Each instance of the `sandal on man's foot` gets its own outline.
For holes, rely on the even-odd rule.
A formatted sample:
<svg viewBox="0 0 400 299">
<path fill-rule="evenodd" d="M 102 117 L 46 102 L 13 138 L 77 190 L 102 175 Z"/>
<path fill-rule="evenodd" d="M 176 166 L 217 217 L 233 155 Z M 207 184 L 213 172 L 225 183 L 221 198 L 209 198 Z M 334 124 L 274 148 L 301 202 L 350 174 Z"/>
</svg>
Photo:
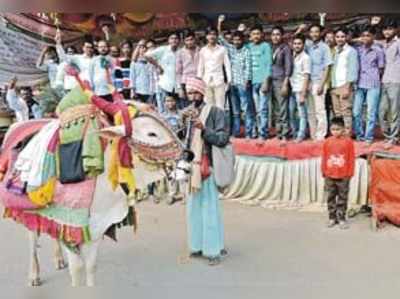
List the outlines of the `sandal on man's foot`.
<svg viewBox="0 0 400 299">
<path fill-rule="evenodd" d="M 198 258 L 202 257 L 202 251 L 197 251 L 195 252 L 191 252 L 189 256 L 191 258 Z"/>
<path fill-rule="evenodd" d="M 213 266 L 215 266 L 221 263 L 221 258 L 219 257 L 215 257 L 211 258 L 208 258 L 208 265 Z"/>
<path fill-rule="evenodd" d="M 337 220 L 333 219 L 330 219 L 327 224 L 327 227 L 330 228 L 334 227 L 337 223 Z"/>
<path fill-rule="evenodd" d="M 222 249 L 220 252 L 221 257 L 225 257 L 228 256 L 228 251 L 226 249 Z"/>
<path fill-rule="evenodd" d="M 343 230 L 349 229 L 349 224 L 346 222 L 348 221 L 342 220 L 340 221 L 339 222 L 339 228 Z"/>
</svg>

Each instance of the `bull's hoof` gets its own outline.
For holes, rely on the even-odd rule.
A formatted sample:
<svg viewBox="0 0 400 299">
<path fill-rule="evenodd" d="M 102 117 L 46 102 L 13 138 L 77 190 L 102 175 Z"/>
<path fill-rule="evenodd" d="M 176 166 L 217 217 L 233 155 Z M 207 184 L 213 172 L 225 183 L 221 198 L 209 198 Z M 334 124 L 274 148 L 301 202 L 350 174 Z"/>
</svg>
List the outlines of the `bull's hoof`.
<svg viewBox="0 0 400 299">
<path fill-rule="evenodd" d="M 62 260 L 58 260 L 55 262 L 56 270 L 61 270 L 66 269 L 68 265 L 67 264 L 64 260 L 65 259 L 60 259 Z"/>
<path fill-rule="evenodd" d="M 42 283 L 40 279 L 41 278 L 35 278 L 37 279 L 32 279 L 30 280 L 28 285 L 33 287 L 37 287 L 42 285 Z"/>
</svg>

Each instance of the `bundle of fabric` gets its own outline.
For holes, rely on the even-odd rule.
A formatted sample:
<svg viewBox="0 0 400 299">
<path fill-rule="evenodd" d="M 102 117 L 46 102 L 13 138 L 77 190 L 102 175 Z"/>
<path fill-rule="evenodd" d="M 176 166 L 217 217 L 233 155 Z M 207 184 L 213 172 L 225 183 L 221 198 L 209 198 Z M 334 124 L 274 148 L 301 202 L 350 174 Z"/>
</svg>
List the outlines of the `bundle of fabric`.
<svg viewBox="0 0 400 299">
<path fill-rule="evenodd" d="M 36 146 L 46 150 L 50 136 L 55 134 L 54 129 L 58 126 L 48 120 L 34 120 L 13 125 L 7 133 L 2 148 L 0 159 L 0 171 L 4 176 L 0 186 L 0 197 L 4 206 L 20 209 L 35 209 L 46 204 L 47 199 L 39 199 L 38 194 L 34 192 L 54 177 L 54 170 L 55 164 L 50 161 L 48 156 L 45 155 L 46 151 L 42 151 L 43 155 L 38 155 Z M 43 169 L 43 165 L 47 165 L 47 168 L 53 168 L 53 172 L 48 171 L 46 176 L 36 178 L 33 173 L 36 172 L 38 167 Z M 36 204 L 26 195 L 28 190 L 33 192 L 33 198 L 37 199 Z M 42 134 L 38 133 L 42 128 L 46 128 Z M 24 172 L 21 179 L 21 168 Z M 28 175 L 30 170 L 32 170 L 32 175 Z M 24 152 L 20 159 L 20 152 Z M 34 146 L 30 146 L 31 141 Z M 19 167 L 15 167 L 18 163 Z"/>
<path fill-rule="evenodd" d="M 100 111 L 91 103 L 87 94 L 78 86 L 72 90 L 62 99 L 57 108 L 56 112 L 60 119 L 60 146 L 59 150 L 60 158 L 60 180 L 64 183 L 70 183 L 82 181 L 87 177 L 92 178 L 103 172 L 104 168 L 103 147 L 101 140 L 97 132 L 101 126 L 100 117 Z"/>
<path fill-rule="evenodd" d="M 95 187 L 94 179 L 75 184 L 62 184 L 56 179 L 57 169 L 57 151 L 59 139 L 59 120 L 51 121 L 31 121 L 13 126 L 7 134 L 1 151 L 2 170 L 5 174 L 4 178 L 0 185 L 0 198 L 5 209 L 3 218 L 10 218 L 22 224 L 30 230 L 47 234 L 73 248 L 85 242 L 90 241 L 89 224 L 89 210 L 92 203 Z"/>
<path fill-rule="evenodd" d="M 57 177 L 56 162 L 56 152 L 59 140 L 58 136 L 59 126 L 59 120 L 53 120 L 41 129 L 39 133 L 34 136 L 19 154 L 17 159 L 13 167 L 12 172 L 18 174 L 20 180 L 24 185 L 29 198 L 32 203 L 39 207 L 45 206 L 51 203 L 54 195 Z"/>
</svg>

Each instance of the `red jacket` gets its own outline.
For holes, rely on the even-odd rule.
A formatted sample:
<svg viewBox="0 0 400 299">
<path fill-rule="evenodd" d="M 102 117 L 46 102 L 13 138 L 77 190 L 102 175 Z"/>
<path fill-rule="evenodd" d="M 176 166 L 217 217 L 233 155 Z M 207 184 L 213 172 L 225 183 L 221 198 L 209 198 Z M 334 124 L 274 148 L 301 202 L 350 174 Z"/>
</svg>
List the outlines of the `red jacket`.
<svg viewBox="0 0 400 299">
<path fill-rule="evenodd" d="M 354 143 L 353 140 L 347 137 L 334 137 L 332 136 L 325 140 L 323 144 L 322 155 L 321 168 L 323 176 L 325 177 L 337 179 L 350 178 L 354 175 L 355 157 Z"/>
</svg>

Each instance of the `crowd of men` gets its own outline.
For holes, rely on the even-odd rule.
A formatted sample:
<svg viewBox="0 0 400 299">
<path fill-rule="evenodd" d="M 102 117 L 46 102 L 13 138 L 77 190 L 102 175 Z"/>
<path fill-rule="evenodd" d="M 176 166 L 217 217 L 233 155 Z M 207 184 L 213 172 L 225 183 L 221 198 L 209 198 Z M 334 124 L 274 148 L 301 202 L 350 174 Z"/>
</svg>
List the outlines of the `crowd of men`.
<svg viewBox="0 0 400 299">
<path fill-rule="evenodd" d="M 181 33 L 170 33 L 166 45 L 156 45 L 155 40 L 140 40 L 134 47 L 131 41 L 125 41 L 118 45 L 111 45 L 105 40 L 85 41 L 80 54 L 75 47 L 63 47 L 60 33 L 56 37 L 56 47 L 46 47 L 38 58 L 37 67 L 47 72 L 51 88 L 61 90 L 64 94 L 79 84 L 66 70 L 66 65 L 72 65 L 78 69 L 82 79 L 88 81 L 96 94 L 111 102 L 114 87 L 126 99 L 133 99 L 153 105 L 168 121 L 174 129 L 179 130 L 182 125 L 180 111 L 189 105 L 185 86 L 188 79 L 194 77 L 202 79 L 206 85 L 205 101 L 225 110 L 230 120 L 231 135 L 240 138 L 257 139 L 261 142 L 275 136 L 284 142 L 290 139 L 300 143 L 308 138 L 318 141 L 325 139 L 328 134 L 331 117 L 343 117 L 347 135 L 371 145 L 376 138 L 376 128 L 380 127 L 389 147 L 398 142 L 400 123 L 400 41 L 397 36 L 397 25 L 395 20 L 383 20 L 378 24 L 373 24 L 363 27 L 358 37 L 350 35 L 347 28 L 327 29 L 318 24 L 302 25 L 292 34 L 285 33 L 282 27 L 276 26 L 266 33 L 261 25 L 256 25 L 251 28 L 240 26 L 237 30 L 229 31 L 224 30 L 224 16 L 220 16 L 216 27 L 207 28 L 203 42 L 194 31 L 186 30 Z M 14 91 L 15 79 L 8 88 L 7 102 L 16 113 L 18 120 L 42 116 L 33 99 L 24 88 L 19 95 Z M 375 38 L 383 34 L 384 39 Z"/>
</svg>

